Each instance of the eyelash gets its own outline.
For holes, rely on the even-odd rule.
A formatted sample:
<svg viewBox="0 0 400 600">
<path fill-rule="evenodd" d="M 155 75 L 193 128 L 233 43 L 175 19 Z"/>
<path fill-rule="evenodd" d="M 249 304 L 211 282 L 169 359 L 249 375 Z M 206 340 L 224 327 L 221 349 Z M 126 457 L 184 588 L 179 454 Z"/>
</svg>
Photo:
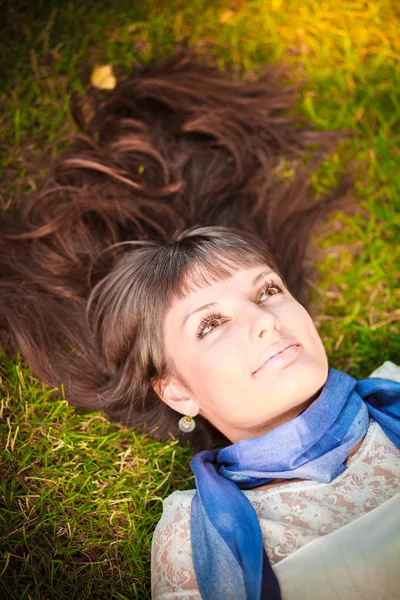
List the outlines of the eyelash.
<svg viewBox="0 0 400 600">
<path fill-rule="evenodd" d="M 213 313 L 212 314 L 208 314 L 203 317 L 200 324 L 196 334 L 197 338 L 201 339 L 210 333 L 216 328 L 211 329 L 209 332 L 205 333 L 204 332 L 207 326 L 214 320 L 220 320 L 223 318 L 221 314 Z M 275 282 L 276 281 L 271 280 L 271 281 L 265 283 L 260 293 L 261 297 L 267 290 L 275 287 L 278 291 L 277 293 L 283 293 L 283 287 Z M 271 295 L 276 295 L 275 293 Z"/>
</svg>

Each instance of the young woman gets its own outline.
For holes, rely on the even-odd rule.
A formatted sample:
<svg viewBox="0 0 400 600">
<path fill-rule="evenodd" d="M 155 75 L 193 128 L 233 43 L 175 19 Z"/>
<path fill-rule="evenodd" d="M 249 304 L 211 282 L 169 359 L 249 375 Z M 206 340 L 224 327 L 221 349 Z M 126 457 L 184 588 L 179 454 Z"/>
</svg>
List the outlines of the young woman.
<svg viewBox="0 0 400 600">
<path fill-rule="evenodd" d="M 86 409 L 104 410 L 110 417 L 137 428 L 146 426 L 159 440 L 175 435 L 199 452 L 193 460 L 197 491 L 170 496 L 155 535 L 153 547 L 153 594 L 155 598 L 300 598 L 355 597 L 354 589 L 369 590 L 385 581 L 389 590 L 399 583 L 391 561 L 400 554 L 392 533 L 398 529 L 399 384 L 389 378 L 360 381 L 329 368 L 324 348 L 302 300 L 306 248 L 312 224 L 338 203 L 348 186 L 345 182 L 329 196 L 317 197 L 310 189 L 310 173 L 339 136 L 331 132 L 311 132 L 299 118 L 286 116 L 294 101 L 294 87 L 281 85 L 282 68 L 268 67 L 256 80 L 232 81 L 183 53 L 144 69 L 122 83 L 100 104 L 93 100 L 94 118 L 87 124 L 78 103 L 72 111 L 84 132 L 51 164 L 46 179 L 30 197 L 17 199 L 14 214 L 2 218 L 0 244 L 0 323 L 2 344 L 11 352 L 19 349 L 37 376 L 53 387 L 63 387 L 70 403 Z M 351 542 L 363 535 L 362 546 L 378 553 L 367 562 Z M 340 559 L 345 548 L 356 580 L 346 579 Z"/>
<path fill-rule="evenodd" d="M 180 421 L 183 431 L 192 431 L 200 415 L 227 437 L 223 449 L 199 452 L 192 460 L 197 490 L 176 492 L 164 501 L 164 512 L 154 535 L 152 561 L 154 599 L 215 598 L 239 599 L 282 598 L 395 598 L 399 587 L 400 530 L 400 368 L 388 361 L 367 380 L 360 381 L 329 367 L 325 350 L 308 312 L 290 293 L 266 248 L 237 231 L 204 227 L 181 236 L 175 244 L 151 249 L 151 278 L 162 282 L 166 309 L 162 319 L 163 376 L 153 384 L 160 398 L 183 417 Z M 137 258 L 133 253 L 120 267 L 132 282 L 132 295 L 137 295 L 135 265 Z M 118 294 L 107 285 L 100 303 L 105 315 Z"/>
</svg>

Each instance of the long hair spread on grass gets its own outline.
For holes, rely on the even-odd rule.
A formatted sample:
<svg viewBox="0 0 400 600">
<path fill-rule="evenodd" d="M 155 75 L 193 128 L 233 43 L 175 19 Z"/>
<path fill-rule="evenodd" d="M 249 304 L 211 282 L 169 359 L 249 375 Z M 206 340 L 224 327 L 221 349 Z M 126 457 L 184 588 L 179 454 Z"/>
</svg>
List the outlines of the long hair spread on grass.
<svg viewBox="0 0 400 600">
<path fill-rule="evenodd" d="M 310 190 L 311 173 L 339 137 L 338 133 L 314 131 L 299 117 L 290 116 L 299 87 L 282 83 L 283 71 L 280 66 L 266 66 L 258 76 L 236 81 L 185 51 L 136 71 L 96 104 L 94 115 L 87 124 L 78 103 L 72 111 L 82 132 L 47 167 L 46 177 L 33 193 L 15 200 L 12 218 L 5 214 L 0 221 L 0 343 L 8 353 L 20 352 L 36 376 L 50 386 L 65 390 L 66 399 L 73 405 L 88 410 L 104 410 L 110 418 L 137 428 L 147 427 L 156 437 L 183 436 L 177 426 L 179 416 L 156 396 L 152 383 L 166 373 L 159 324 L 172 297 L 178 295 L 189 268 L 193 280 L 193 262 L 211 270 L 210 255 L 224 277 L 234 264 L 255 264 L 261 256 L 279 271 L 293 293 L 300 298 L 304 273 L 304 257 L 312 225 L 332 208 L 343 193 L 343 187 L 319 199 Z M 193 449 L 216 447 L 224 441 L 213 426 L 200 417 L 192 441 Z M 186 234 L 183 230 L 201 227 Z M 259 238 L 269 247 L 259 246 Z"/>
</svg>

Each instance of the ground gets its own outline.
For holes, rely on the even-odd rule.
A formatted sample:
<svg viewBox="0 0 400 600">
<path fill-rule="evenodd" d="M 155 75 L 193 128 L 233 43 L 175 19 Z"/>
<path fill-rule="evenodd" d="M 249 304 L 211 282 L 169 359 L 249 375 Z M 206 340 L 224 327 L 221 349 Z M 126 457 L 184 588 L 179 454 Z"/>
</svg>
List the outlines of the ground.
<svg viewBox="0 0 400 600">
<path fill-rule="evenodd" d="M 294 79 L 305 79 L 298 109 L 321 129 L 349 129 L 357 134 L 342 143 L 315 176 L 315 189 L 328 190 L 336 174 L 352 166 L 359 209 L 337 212 L 319 228 L 311 258 L 316 266 L 307 283 L 312 311 L 333 366 L 360 378 L 366 376 L 386 359 L 400 363 L 400 266 L 398 246 L 400 237 L 399 157 L 400 115 L 400 8 L 396 0 L 358 0 L 338 2 L 333 0 L 270 0 L 134 2 L 130 1 L 81 3 L 76 0 L 31 3 L 27 0 L 16 0 L 8 7 L 0 39 L 1 170 L 0 203 L 5 210 L 11 207 L 15 195 L 29 190 L 28 162 L 56 138 L 76 130 L 67 107 L 72 93 L 82 94 L 88 86 L 94 65 L 111 64 L 118 79 L 127 75 L 133 62 L 147 63 L 151 58 L 167 56 L 181 43 L 217 58 L 221 71 L 229 65 L 238 76 L 274 59 L 287 63 Z M 51 397 L 53 392 L 35 379 L 19 357 L 13 361 L 2 356 L 0 371 L 0 598 L 21 600 L 114 598 L 120 600 L 150 598 L 150 559 L 151 535 L 162 509 L 162 501 L 172 490 L 193 487 L 188 453 L 173 441 L 161 445 L 148 437 L 109 423 L 101 413 L 84 414 Z"/>
</svg>

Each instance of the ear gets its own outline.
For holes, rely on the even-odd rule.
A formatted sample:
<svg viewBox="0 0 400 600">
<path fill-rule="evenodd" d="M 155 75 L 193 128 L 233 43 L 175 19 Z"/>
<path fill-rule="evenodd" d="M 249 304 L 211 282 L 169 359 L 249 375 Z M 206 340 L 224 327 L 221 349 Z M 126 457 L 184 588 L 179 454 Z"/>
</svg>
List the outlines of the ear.
<svg viewBox="0 0 400 600">
<path fill-rule="evenodd" d="M 195 401 L 191 397 L 188 392 L 174 377 L 171 377 L 166 380 L 158 380 L 153 383 L 153 388 L 162 401 L 166 403 L 170 407 L 177 412 L 183 415 L 190 415 L 194 417 L 199 414 L 199 407 Z"/>
</svg>

